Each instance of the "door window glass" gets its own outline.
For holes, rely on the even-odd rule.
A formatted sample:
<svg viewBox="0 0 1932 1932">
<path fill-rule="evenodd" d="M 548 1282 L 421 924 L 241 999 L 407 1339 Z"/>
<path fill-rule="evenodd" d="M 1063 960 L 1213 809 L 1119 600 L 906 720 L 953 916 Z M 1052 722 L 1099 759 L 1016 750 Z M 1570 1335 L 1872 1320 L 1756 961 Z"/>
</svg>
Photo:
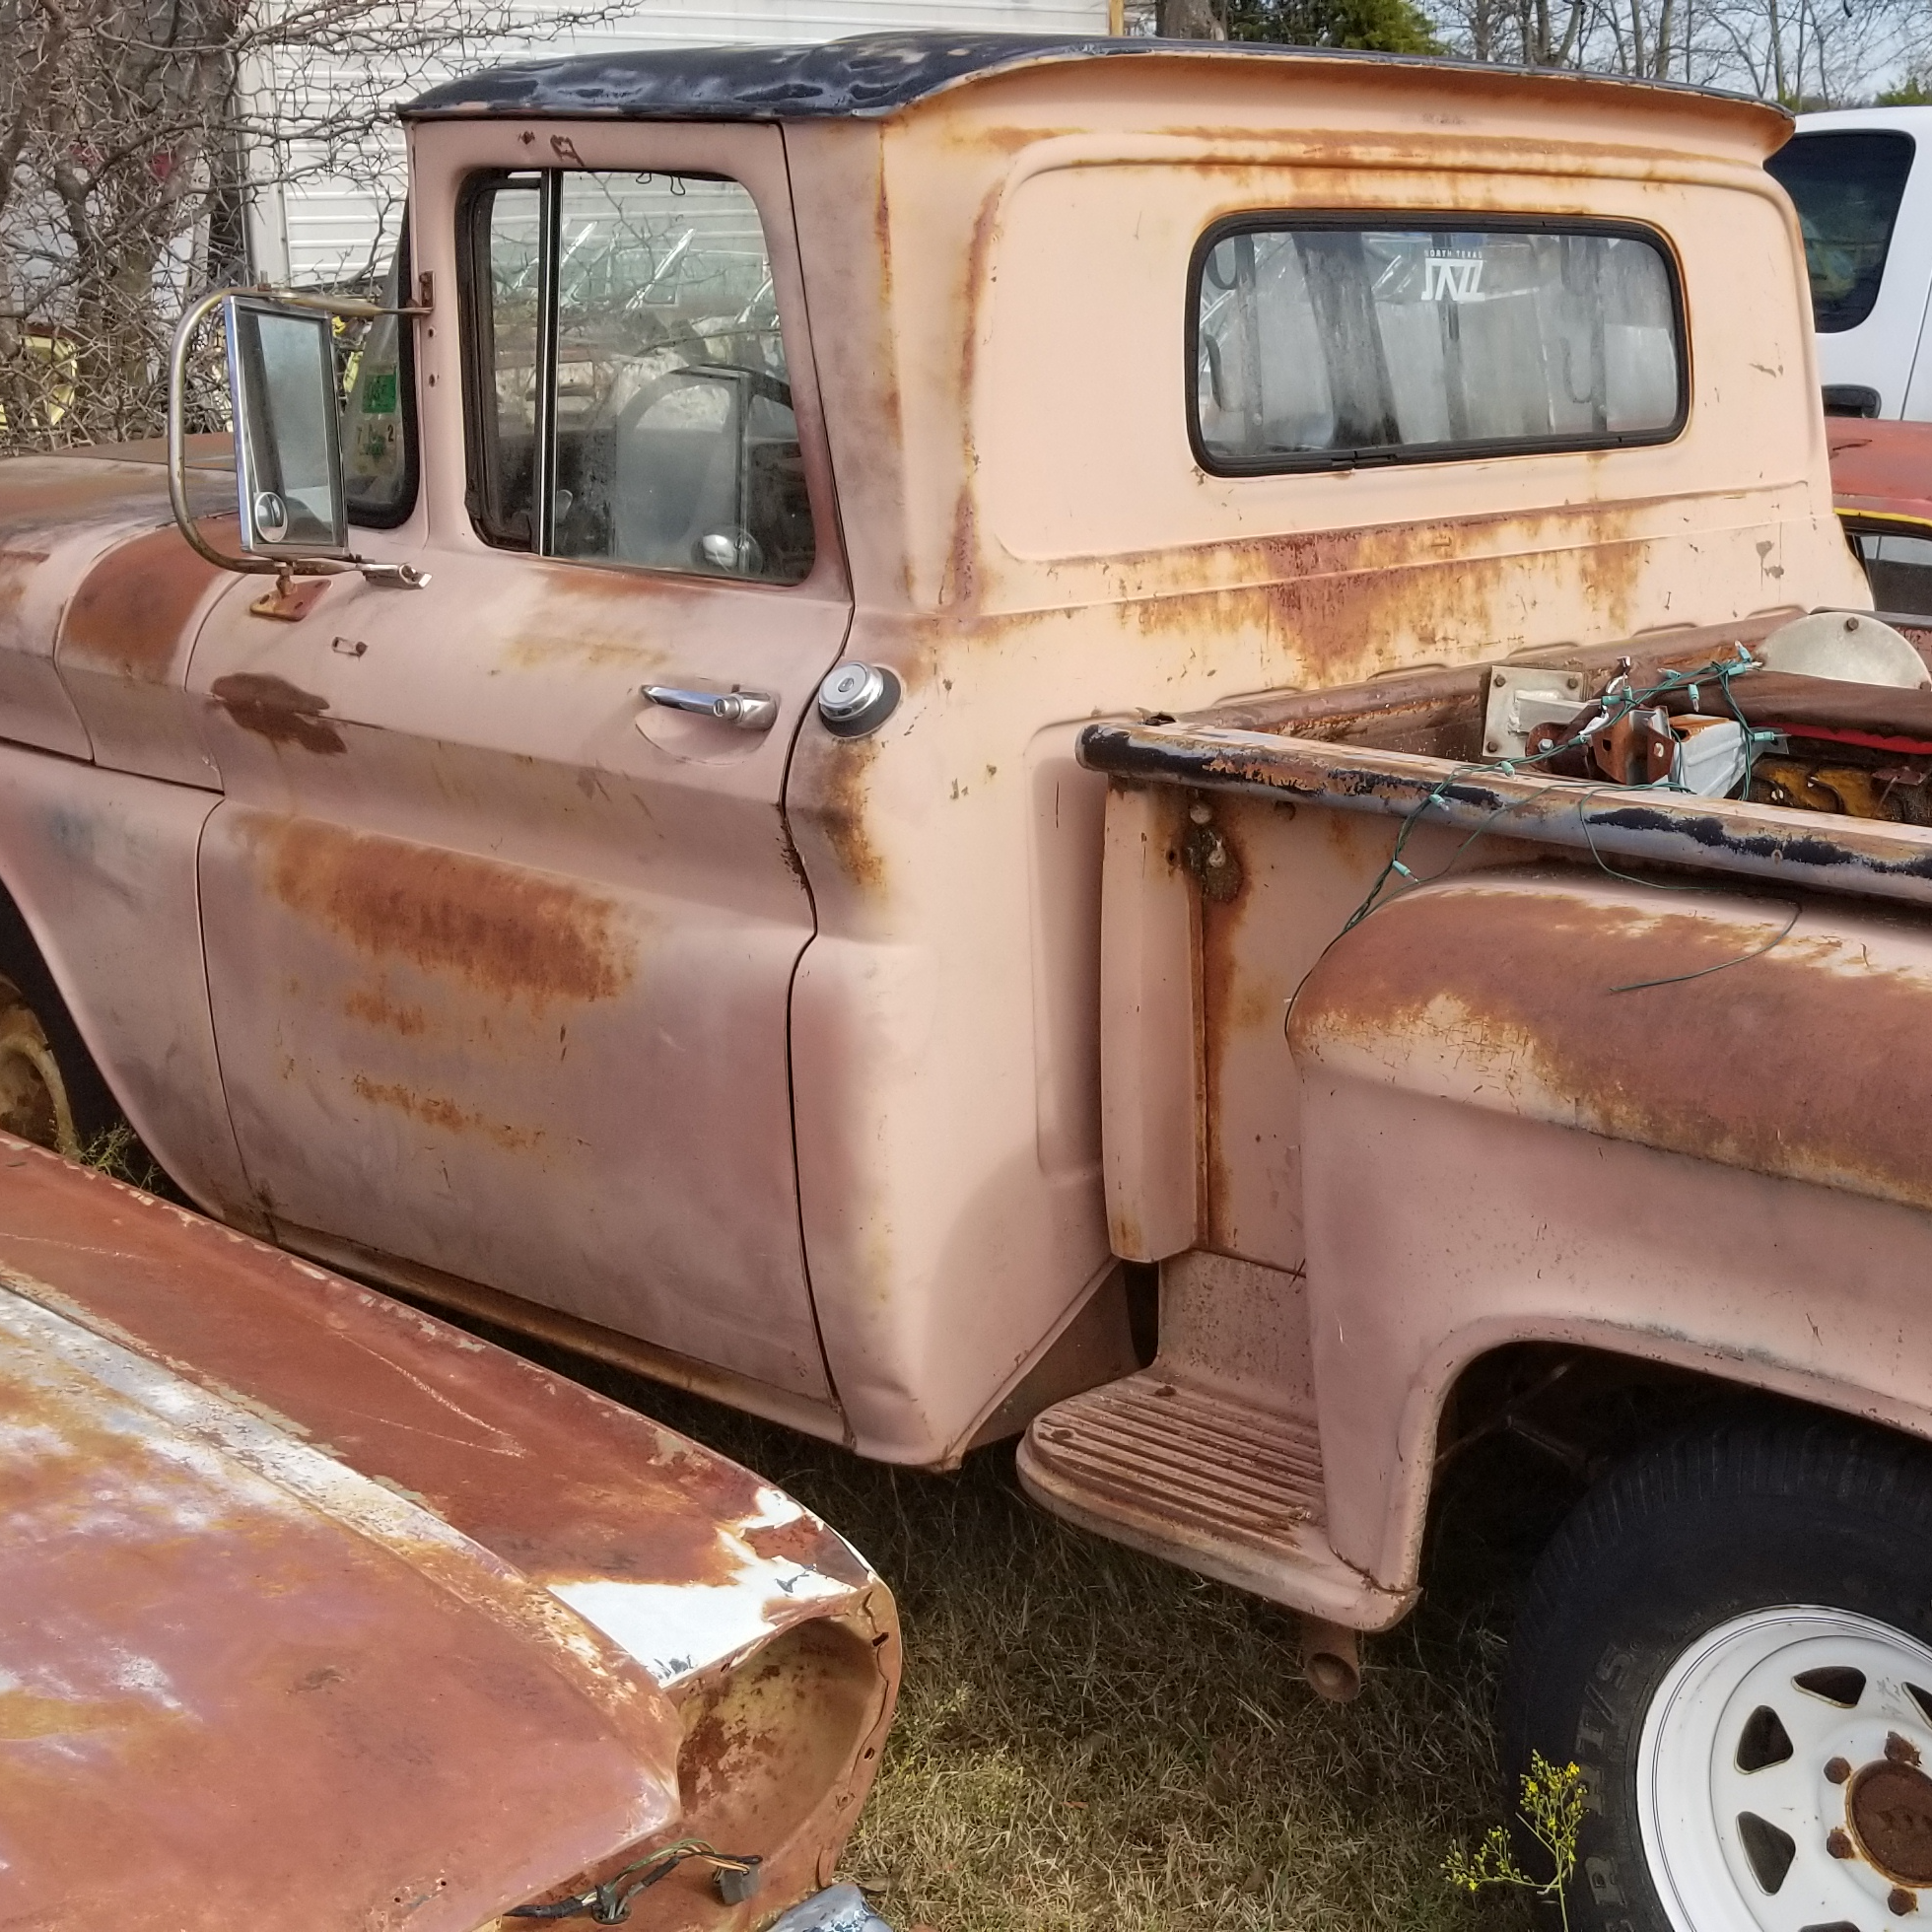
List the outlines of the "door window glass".
<svg viewBox="0 0 1932 1932">
<path fill-rule="evenodd" d="M 1244 224 L 1211 237 L 1198 254 L 1193 305 L 1195 444 L 1204 467 L 1224 472 L 1265 471 L 1660 441 L 1675 435 L 1684 415 L 1684 362 L 1676 283 L 1664 248 L 1648 235 L 1604 230 L 1371 228 L 1326 222 Z"/>
<path fill-rule="evenodd" d="M 811 571 L 814 539 L 769 254 L 753 200 L 738 182 L 712 177 L 559 171 L 498 179 L 478 206 L 472 284 L 478 337 L 479 522 L 487 536 L 561 557 L 779 583 L 797 583 Z"/>
<path fill-rule="evenodd" d="M 540 308 L 540 176 L 531 173 L 493 180 L 472 203 L 469 343 L 469 402 L 472 424 L 472 512 L 487 538 L 507 546 L 532 548 L 534 529 L 531 507 L 538 393 L 538 318 Z"/>
<path fill-rule="evenodd" d="M 1878 299 L 1892 236 L 1914 154 L 1913 137 L 1898 130 L 1847 130 L 1799 134 L 1764 165 L 1794 200 L 1803 236 L 1817 330 L 1822 333 L 1849 330 L 1866 320 Z"/>
<path fill-rule="evenodd" d="M 349 521 L 381 528 L 403 521 L 413 505 L 416 475 L 411 319 L 391 314 L 349 325 L 350 344 L 341 445 Z M 392 309 L 410 300 L 406 236 L 377 296 L 380 305 Z"/>
</svg>

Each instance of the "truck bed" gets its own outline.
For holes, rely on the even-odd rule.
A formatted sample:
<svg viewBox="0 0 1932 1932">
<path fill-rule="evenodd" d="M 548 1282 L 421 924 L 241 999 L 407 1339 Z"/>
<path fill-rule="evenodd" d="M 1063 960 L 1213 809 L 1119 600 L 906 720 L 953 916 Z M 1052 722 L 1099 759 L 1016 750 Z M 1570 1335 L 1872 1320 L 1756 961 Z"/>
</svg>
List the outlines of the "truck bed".
<svg viewBox="0 0 1932 1932">
<path fill-rule="evenodd" d="M 1598 1295 L 1644 1331 L 1635 1347 L 1690 1366 L 1736 1350 L 1696 1285 L 1745 1263 L 1767 1285 L 1828 1226 L 1839 1252 L 1886 1253 L 1885 1279 L 1922 1280 L 1919 1220 L 1932 1196 L 1914 1105 L 1932 1078 L 1932 932 L 1909 910 L 1932 902 L 1932 692 L 1745 669 L 1711 700 L 1707 667 L 1760 642 L 1769 625 L 1542 654 L 1528 663 L 1588 699 L 1622 670 L 1640 692 L 1687 671 L 1702 675 L 1671 700 L 1772 735 L 1735 799 L 1556 775 L 1490 752 L 1492 683 L 1526 661 L 1401 673 L 1341 689 L 1267 694 L 1191 715 L 1089 724 L 1078 755 L 1110 780 L 1102 907 L 1102 1113 L 1110 1233 L 1117 1254 L 1162 1267 L 1160 1355 L 1147 1371 L 1049 1409 L 1028 1433 L 1020 1468 L 1033 1493 L 1059 1512 L 1333 1622 L 1373 1629 L 1400 1616 L 1416 1587 L 1421 1496 L 1445 1392 L 1480 1342 L 1443 1324 L 1491 1258 L 1531 1251 L 1553 1209 L 1609 1192 L 1615 1208 L 1578 1258 L 1524 1262 L 1529 1332 L 1576 1338 L 1592 1316 L 1537 1300 L 1621 1262 L 1632 1228 L 1648 1227 L 1651 1255 Z M 1802 1393 L 1829 1354 L 1893 1327 L 1875 1320 L 1817 1342 L 1803 1323 L 1746 1378 Z M 1904 1414 L 1901 1365 L 1845 1359 L 1828 1372 Z M 1811 1199 L 1801 1225 L 1772 1240 L 1764 1191 L 1797 1182 Z M 1722 1226 L 1730 1246 L 1677 1282 L 1705 1232 Z M 1543 1193 L 1527 1201 L 1513 1178 L 1535 1170 Z"/>
</svg>

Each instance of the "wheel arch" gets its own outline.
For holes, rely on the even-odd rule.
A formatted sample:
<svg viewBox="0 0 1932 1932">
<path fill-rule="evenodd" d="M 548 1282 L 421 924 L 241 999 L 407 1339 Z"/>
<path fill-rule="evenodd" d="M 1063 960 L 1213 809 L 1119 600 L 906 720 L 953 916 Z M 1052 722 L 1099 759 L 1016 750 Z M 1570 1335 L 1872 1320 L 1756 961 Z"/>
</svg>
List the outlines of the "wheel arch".
<svg viewBox="0 0 1932 1932">
<path fill-rule="evenodd" d="M 1875 1437 L 1932 1447 L 1932 1407 L 1833 1374 L 1729 1349 L 1707 1341 L 1604 1321 L 1552 1319 L 1537 1323 L 1479 1322 L 1447 1339 L 1411 1388 L 1399 1427 L 1401 1465 L 1419 1477 L 1404 1486 L 1389 1526 L 1385 1554 L 1406 1585 L 1417 1581 L 1427 1535 L 1441 1500 L 1441 1478 L 1454 1458 L 1483 1440 L 1508 1432 L 1565 1464 L 1579 1481 L 1594 1482 L 1614 1466 L 1702 1418 L 1825 1419 L 1866 1428 Z"/>
<path fill-rule="evenodd" d="M 122 1113 L 167 1174 L 195 1202 L 223 1219 L 259 1231 L 264 1221 L 246 1181 L 223 1093 L 202 948 L 195 868 L 201 829 L 220 796 L 198 790 L 103 769 L 0 743 L 0 971 L 37 980 L 59 1006 L 41 1019 L 70 1026 L 102 1099 Z"/>
</svg>

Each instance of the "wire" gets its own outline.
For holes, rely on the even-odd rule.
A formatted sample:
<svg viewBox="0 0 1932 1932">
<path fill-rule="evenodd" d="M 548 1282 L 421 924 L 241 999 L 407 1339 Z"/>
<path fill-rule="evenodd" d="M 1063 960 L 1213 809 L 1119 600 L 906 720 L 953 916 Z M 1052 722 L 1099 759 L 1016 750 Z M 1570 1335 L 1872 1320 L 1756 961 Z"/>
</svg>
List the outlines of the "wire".
<svg viewBox="0 0 1932 1932">
<path fill-rule="evenodd" d="M 1508 800 L 1495 809 L 1463 840 L 1442 869 L 1420 878 L 1402 860 L 1412 832 L 1459 782 L 1489 772 L 1512 777 L 1520 766 L 1540 764 L 1584 743 L 1635 710 L 1682 691 L 1690 692 L 1693 709 L 1700 707 L 1702 683 L 1715 682 L 1744 735 L 1745 767 L 1735 789 L 1748 796 L 1760 742 L 1778 734 L 1757 731 L 1746 720 L 1731 687 L 1735 679 L 1762 665 L 1741 642 L 1732 657 L 1715 659 L 1690 670 L 1667 669 L 1653 685 L 1617 693 L 1614 681 L 1596 701 L 1606 707 L 1589 724 L 1534 754 L 1461 764 L 1450 772 L 1405 816 L 1387 860 L 1363 899 L 1299 981 L 1284 1009 L 1283 1030 L 1285 1037 L 1303 988 L 1331 947 L 1373 913 L 1414 888 L 1448 877 L 1474 843 L 1489 834 L 1497 821 L 1530 801 L 1529 797 Z M 1584 808 L 1602 791 L 1643 789 L 1619 786 L 1607 781 L 1585 791 L 1575 803 L 1586 845 L 1594 862 L 1608 876 L 1656 890 L 1708 890 L 1702 883 L 1668 881 L 1622 871 L 1610 865 L 1596 846 Z M 1608 989 L 1612 993 L 1634 991 L 1698 978 L 1764 955 L 1788 936 L 1802 915 L 1802 904 L 1792 903 L 1792 917 L 1770 940 L 1751 953 L 1686 974 L 1629 983 Z M 1402 888 L 1383 896 L 1392 876 L 1408 881 Z"/>
<path fill-rule="evenodd" d="M 510 1909 L 506 1917 L 555 1921 L 583 1914 L 598 1925 L 623 1924 L 629 1917 L 632 1902 L 639 1894 L 664 1878 L 688 1859 L 699 1858 L 722 1870 L 748 1874 L 754 1872 L 761 1862 L 758 1857 L 721 1853 L 705 1839 L 687 1838 L 653 1852 L 619 1871 L 610 1879 L 581 1894 L 544 1904 L 527 1904 Z"/>
<path fill-rule="evenodd" d="M 1802 916 L 1804 908 L 1801 902 L 1788 901 L 1791 907 L 1791 915 L 1782 928 L 1761 945 L 1737 957 L 1685 973 L 1612 986 L 1607 991 L 1617 994 L 1683 983 L 1713 974 L 1763 956 L 1789 935 Z"/>
<path fill-rule="evenodd" d="M 1737 645 L 1735 658 L 1714 660 L 1689 671 L 1667 670 L 1656 682 L 1641 689 L 1607 690 L 1598 701 L 1606 707 L 1587 726 L 1521 758 L 1475 761 L 1453 768 L 1405 817 L 1387 862 L 1342 930 L 1345 934 L 1388 901 L 1381 896 L 1393 876 L 1409 881 L 1403 891 L 1445 877 L 1473 842 L 1488 834 L 1497 819 L 1529 802 L 1528 798 L 1510 800 L 1494 809 L 1468 837 L 1441 871 L 1419 878 L 1402 860 L 1414 830 L 1458 783 L 1488 772 L 1512 777 L 1520 766 L 1539 765 L 1584 743 L 1636 710 L 1680 691 L 1693 691 L 1704 682 L 1717 682 L 1746 739 L 1746 765 L 1741 781 L 1747 793 L 1755 767 L 1757 735 L 1744 718 L 1730 687 L 1734 678 L 1760 665 L 1743 645 Z M 1605 862 L 1590 839 L 1587 820 L 1581 821 L 1593 857 L 1606 872 L 1640 884 L 1655 882 L 1617 872 Z M 1578 802 L 1579 816 L 1594 791 L 1634 789 L 1605 783 L 1586 794 Z"/>
</svg>

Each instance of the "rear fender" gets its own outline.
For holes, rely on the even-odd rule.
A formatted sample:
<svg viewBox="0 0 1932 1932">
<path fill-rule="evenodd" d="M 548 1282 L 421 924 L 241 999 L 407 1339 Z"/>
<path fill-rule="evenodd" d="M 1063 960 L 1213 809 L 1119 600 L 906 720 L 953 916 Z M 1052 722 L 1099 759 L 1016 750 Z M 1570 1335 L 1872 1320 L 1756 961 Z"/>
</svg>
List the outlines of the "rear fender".
<svg viewBox="0 0 1932 1932">
<path fill-rule="evenodd" d="M 1932 1162 L 1923 1155 L 1922 1097 L 1932 1086 L 1932 936 L 1923 924 L 1842 903 L 1670 892 L 1568 869 L 1476 876 L 1413 892 L 1344 936 L 1310 976 L 1294 1008 L 1289 1038 L 1299 1077 L 1311 1333 L 1335 1549 L 1390 1588 L 1414 1580 L 1441 1407 L 1455 1378 L 1475 1357 L 1511 1341 L 1570 1343 L 1667 1362 L 1932 1437 L 1932 1327 L 1922 1315 L 1932 1265 Z M 1797 925 L 1770 952 L 1760 950 L 1797 911 Z"/>
</svg>

